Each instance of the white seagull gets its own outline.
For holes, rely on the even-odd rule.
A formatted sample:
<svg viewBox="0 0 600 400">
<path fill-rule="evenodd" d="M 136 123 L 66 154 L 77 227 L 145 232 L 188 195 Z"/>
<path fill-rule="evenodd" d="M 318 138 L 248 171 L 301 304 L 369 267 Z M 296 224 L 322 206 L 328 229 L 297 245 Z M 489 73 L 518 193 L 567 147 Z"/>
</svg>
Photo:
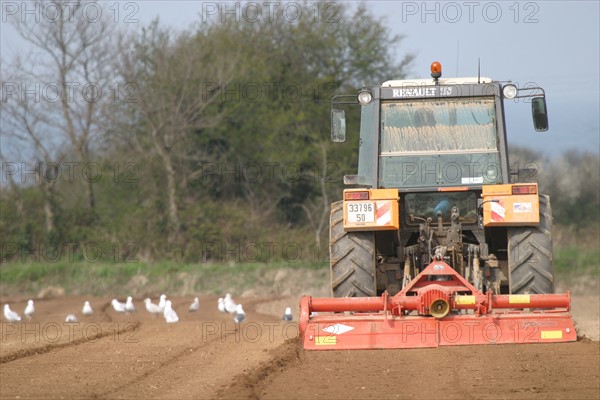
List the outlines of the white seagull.
<svg viewBox="0 0 600 400">
<path fill-rule="evenodd" d="M 292 318 L 291 308 L 289 307 L 288 306 L 285 310 L 284 314 L 282 318 L 282 320 L 286 321 L 287 322 L 292 321 L 293 317 Z"/>
<path fill-rule="evenodd" d="M 172 303 L 169 299 L 165 302 L 165 306 L 163 314 L 164 318 L 167 323 L 175 323 L 179 321 L 178 315 L 172 307 Z"/>
<path fill-rule="evenodd" d="M 111 302 L 113 308 L 116 312 L 121 313 L 122 313 L 126 311 L 126 304 L 124 303 L 119 302 L 117 299 L 113 299 Z"/>
<path fill-rule="evenodd" d="M 65 322 L 68 323 L 76 323 L 77 321 L 77 319 L 75 315 L 73 314 L 68 314 L 65 319 Z"/>
<path fill-rule="evenodd" d="M 4 304 L 4 316 L 7 321 L 12 322 L 17 322 L 21 321 L 21 317 L 15 312 L 11 310 L 8 304 Z"/>
<path fill-rule="evenodd" d="M 240 324 L 241 323 L 245 320 L 246 316 L 241 304 L 238 304 L 236 307 L 236 312 L 234 317 L 234 321 L 236 324 Z"/>
<path fill-rule="evenodd" d="M 162 294 L 160 295 L 160 299 L 158 305 L 160 312 L 163 312 L 165 308 L 166 302 L 166 295 Z"/>
<path fill-rule="evenodd" d="M 82 309 L 82 314 L 88 316 L 93 314 L 93 310 L 89 302 L 90 301 L 85 301 L 84 305 Z"/>
<path fill-rule="evenodd" d="M 146 298 L 144 301 L 146 309 L 150 314 L 154 315 L 161 314 L 162 312 L 159 306 L 153 303 L 152 302 L 150 298 Z"/>
<path fill-rule="evenodd" d="M 229 293 L 227 293 L 224 299 L 224 302 L 225 308 L 228 313 L 236 313 L 237 309 L 237 305 L 234 301 Z"/>
<path fill-rule="evenodd" d="M 31 317 L 35 311 L 34 303 L 33 300 L 29 299 L 26 307 L 24 311 L 24 315 L 29 319 L 27 320 L 31 320 Z"/>
<path fill-rule="evenodd" d="M 221 312 L 226 312 L 225 307 L 224 299 L 222 298 L 218 298 L 218 310 Z"/>
<path fill-rule="evenodd" d="M 199 299 L 200 298 L 196 297 L 195 298 L 193 302 L 189 307 L 188 311 L 191 312 L 193 312 L 198 311 L 200 306 Z"/>
<path fill-rule="evenodd" d="M 134 303 L 133 305 L 132 297 L 128 295 L 125 306 L 125 310 L 128 312 L 135 312 L 136 310 Z"/>
</svg>

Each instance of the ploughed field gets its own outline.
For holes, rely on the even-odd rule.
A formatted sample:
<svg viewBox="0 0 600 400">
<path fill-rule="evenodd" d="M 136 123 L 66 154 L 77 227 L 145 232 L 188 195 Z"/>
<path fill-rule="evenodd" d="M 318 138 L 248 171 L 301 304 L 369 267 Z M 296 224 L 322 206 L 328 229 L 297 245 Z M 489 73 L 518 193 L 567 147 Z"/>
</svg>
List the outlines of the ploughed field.
<svg viewBox="0 0 600 400">
<path fill-rule="evenodd" d="M 244 304 L 247 320 L 237 330 L 232 316 L 218 311 L 216 297 L 200 297 L 200 310 L 192 314 L 187 311 L 191 298 L 173 298 L 173 308 L 179 313 L 180 323 L 170 324 L 146 312 L 141 299 L 134 299 L 138 311 L 129 315 L 116 313 L 110 305 L 110 299 L 85 299 L 78 296 L 36 300 L 36 312 L 31 321 L 19 323 L 1 322 L 0 327 L 0 398 L 5 399 L 99 398 L 103 399 L 158 398 L 162 399 L 231 398 L 347 399 L 356 398 L 460 399 L 499 398 L 538 399 L 547 398 L 600 399 L 600 346 L 598 340 L 598 295 L 573 297 L 573 312 L 580 334 L 587 336 L 574 343 L 518 345 L 456 346 L 431 349 L 309 352 L 302 350 L 298 336 L 298 298 L 259 298 L 235 299 Z M 280 321 L 285 306 L 291 306 L 294 311 L 294 322 Z M 90 300 L 95 314 L 83 318 L 81 310 L 84 300 Z M 21 313 L 26 302 L 2 298 L 10 303 L 12 309 Z M 65 316 L 70 313 L 77 314 L 78 323 L 64 323 Z"/>
</svg>

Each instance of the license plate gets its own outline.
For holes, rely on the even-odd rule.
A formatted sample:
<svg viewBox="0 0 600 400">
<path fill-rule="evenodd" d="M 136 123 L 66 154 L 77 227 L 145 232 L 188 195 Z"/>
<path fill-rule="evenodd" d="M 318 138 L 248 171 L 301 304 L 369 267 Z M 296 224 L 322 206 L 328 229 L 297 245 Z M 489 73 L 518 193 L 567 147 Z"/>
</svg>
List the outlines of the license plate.
<svg viewBox="0 0 600 400">
<path fill-rule="evenodd" d="M 375 222 L 375 209 L 374 202 L 353 202 L 355 201 L 346 203 L 347 218 L 347 222 L 352 223 Z"/>
</svg>

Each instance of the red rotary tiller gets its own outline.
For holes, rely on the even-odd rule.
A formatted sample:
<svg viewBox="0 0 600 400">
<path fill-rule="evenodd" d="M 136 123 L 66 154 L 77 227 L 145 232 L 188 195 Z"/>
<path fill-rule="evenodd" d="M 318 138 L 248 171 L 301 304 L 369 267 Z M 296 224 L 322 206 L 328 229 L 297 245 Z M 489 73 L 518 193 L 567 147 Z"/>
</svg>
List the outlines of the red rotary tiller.
<svg viewBox="0 0 600 400">
<path fill-rule="evenodd" d="M 446 345 L 567 342 L 576 340 L 576 333 L 570 312 L 570 294 L 544 294 L 496 295 L 489 291 L 485 294 L 479 291 L 443 261 L 433 261 L 405 288 L 394 296 L 389 296 L 386 291 L 381 297 L 324 298 L 302 297 L 300 305 L 300 330 L 304 347 L 310 350 L 375 349 L 434 347 Z"/>
</svg>

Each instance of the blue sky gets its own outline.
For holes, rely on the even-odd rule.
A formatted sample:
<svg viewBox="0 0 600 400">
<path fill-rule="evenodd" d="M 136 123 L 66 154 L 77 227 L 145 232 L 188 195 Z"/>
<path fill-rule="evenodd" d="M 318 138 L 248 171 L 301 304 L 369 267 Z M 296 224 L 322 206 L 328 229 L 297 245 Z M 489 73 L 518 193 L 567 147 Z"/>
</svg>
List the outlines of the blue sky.
<svg viewBox="0 0 600 400">
<path fill-rule="evenodd" d="M 385 18 L 385 24 L 394 34 L 401 34 L 406 37 L 394 51 L 400 57 L 409 51 L 417 56 L 408 73 L 411 78 L 428 77 L 430 63 L 435 60 L 442 63 L 445 76 L 475 76 L 477 72 L 477 61 L 480 57 L 482 75 L 498 80 L 511 80 L 520 84 L 532 82 L 545 88 L 549 107 L 550 129 L 547 133 L 536 133 L 532 127 L 529 104 L 508 104 L 506 113 L 509 141 L 518 145 L 532 147 L 553 157 L 565 149 L 572 148 L 600 153 L 600 58 L 600 10 L 598 1 L 494 1 L 425 2 L 421 1 L 374 1 L 367 4 L 375 15 Z M 260 8 L 263 18 L 267 18 L 270 12 L 268 2 L 262 0 L 254 2 L 228 2 L 230 14 L 225 14 L 221 2 L 179 1 L 107 1 L 114 18 L 126 29 L 138 29 L 159 15 L 162 24 L 176 29 L 185 28 L 205 20 L 217 21 L 221 18 L 242 18 Z M 24 50 L 12 29 L 4 22 L 7 4 L 22 4 L 3 1 L 0 48 L 3 62 Z M 321 18 L 335 17 L 335 3 L 329 8 L 319 10 Z M 294 7 L 287 8 L 289 20 L 295 19 Z"/>
</svg>

